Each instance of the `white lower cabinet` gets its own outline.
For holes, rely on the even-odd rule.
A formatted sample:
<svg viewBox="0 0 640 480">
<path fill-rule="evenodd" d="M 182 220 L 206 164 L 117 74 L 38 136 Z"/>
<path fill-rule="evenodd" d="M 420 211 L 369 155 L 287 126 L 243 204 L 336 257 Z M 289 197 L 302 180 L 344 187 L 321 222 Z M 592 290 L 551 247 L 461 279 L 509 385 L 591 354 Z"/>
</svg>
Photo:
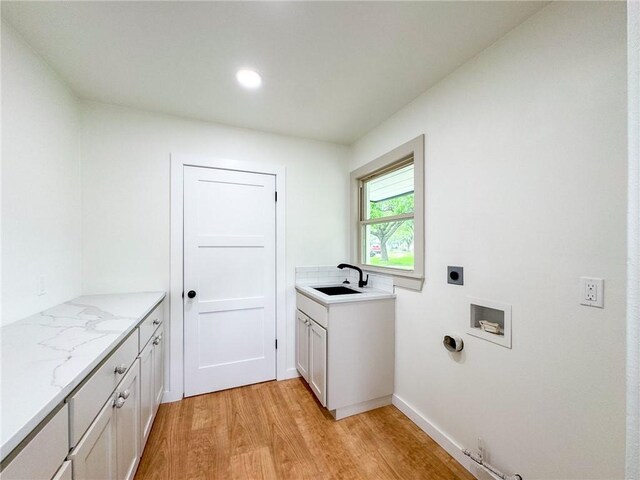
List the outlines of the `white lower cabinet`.
<svg viewBox="0 0 640 480">
<path fill-rule="evenodd" d="M 310 330 L 309 353 L 309 385 L 323 406 L 326 406 L 327 354 L 327 331 L 314 321 L 311 321 Z"/>
<path fill-rule="evenodd" d="M 112 399 L 107 402 L 69 457 L 73 462 L 73 480 L 130 480 L 134 477 L 139 457 L 139 413 L 140 409 L 139 382 L 139 367 L 137 359 L 125 377 L 119 385 Z"/>
<path fill-rule="evenodd" d="M 131 365 L 122 365 L 122 370 L 127 366 L 126 373 L 107 402 L 93 421 L 69 456 L 73 463 L 73 480 L 133 480 L 143 450 L 150 433 L 154 418 L 164 392 L 164 367 L 163 326 L 157 324 L 160 317 L 155 311 L 163 308 L 161 303 L 150 314 L 148 318 L 143 321 L 144 329 L 140 327 L 125 340 L 122 345 L 127 345 L 135 339 L 136 350 L 141 339 L 146 342 Z M 149 325 L 157 327 L 150 335 Z M 85 384 L 91 386 L 91 378 Z"/>
<path fill-rule="evenodd" d="M 18 447 L 19 451 L 0 463 L 0 480 L 133 480 L 145 444 L 164 392 L 164 376 L 163 305 L 161 301 L 149 314 L 80 384 L 66 399 L 64 403 L 34 430 L 26 444 Z"/>
<path fill-rule="evenodd" d="M 136 360 L 116 391 L 116 398 L 114 403 L 116 411 L 116 442 L 117 476 L 118 480 L 133 480 L 140 455 L 139 441 L 140 435 L 140 411 L 139 360 Z"/>
<path fill-rule="evenodd" d="M 163 334 L 163 327 L 160 326 L 143 349 L 139 356 L 140 364 L 140 449 L 143 450 L 149 436 L 155 415 L 164 393 L 164 357 Z"/>
<path fill-rule="evenodd" d="M 151 342 L 145 346 L 139 356 L 140 366 L 140 416 L 141 420 L 140 437 L 140 444 L 142 450 L 145 446 L 152 426 L 153 419 L 155 395 L 154 386 L 154 347 Z"/>
<path fill-rule="evenodd" d="M 0 474 L 0 480 L 15 480 L 48 479 L 55 478 L 69 451 L 69 424 L 68 405 L 64 404 L 51 418 L 43 422 L 30 440 L 22 449 L 7 465 L 3 465 Z"/>
<path fill-rule="evenodd" d="M 298 310 L 296 313 L 296 366 L 298 371 L 307 382 L 309 381 L 309 351 L 310 329 L 311 320 L 304 314 Z"/>
<path fill-rule="evenodd" d="M 326 407 L 326 373 L 327 365 L 326 361 L 327 343 L 327 332 L 323 327 L 299 310 L 296 313 L 296 366 L 299 372 L 308 383 L 310 387 L 322 405 Z"/>
<path fill-rule="evenodd" d="M 110 399 L 100 412 L 76 447 L 68 457 L 73 463 L 73 480 L 109 480 L 117 478 L 116 438 L 116 430 L 114 400 Z"/>
<path fill-rule="evenodd" d="M 296 298 L 296 367 L 322 405 L 327 408 L 336 420 L 391 404 L 394 386 L 395 332 L 395 298 L 370 299 L 363 301 L 329 303 L 325 305 L 298 291 Z"/>
<path fill-rule="evenodd" d="M 157 410 L 164 394 L 164 334 L 164 326 L 160 325 L 152 341 L 153 347 L 153 373 L 155 394 L 154 403 L 154 412 Z"/>
</svg>

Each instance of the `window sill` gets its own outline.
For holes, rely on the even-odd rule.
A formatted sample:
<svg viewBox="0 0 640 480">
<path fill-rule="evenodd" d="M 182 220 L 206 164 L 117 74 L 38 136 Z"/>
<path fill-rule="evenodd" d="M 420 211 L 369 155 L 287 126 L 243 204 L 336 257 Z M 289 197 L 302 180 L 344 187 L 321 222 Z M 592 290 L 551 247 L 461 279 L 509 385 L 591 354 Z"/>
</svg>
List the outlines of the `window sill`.
<svg viewBox="0 0 640 480">
<path fill-rule="evenodd" d="M 382 268 L 378 268 L 368 265 L 364 265 L 360 264 L 359 266 L 364 272 L 369 273 L 389 276 L 389 277 L 393 278 L 393 282 L 394 286 L 417 291 L 421 291 L 424 283 L 424 276 L 413 272 L 404 271 L 399 269 Z"/>
</svg>

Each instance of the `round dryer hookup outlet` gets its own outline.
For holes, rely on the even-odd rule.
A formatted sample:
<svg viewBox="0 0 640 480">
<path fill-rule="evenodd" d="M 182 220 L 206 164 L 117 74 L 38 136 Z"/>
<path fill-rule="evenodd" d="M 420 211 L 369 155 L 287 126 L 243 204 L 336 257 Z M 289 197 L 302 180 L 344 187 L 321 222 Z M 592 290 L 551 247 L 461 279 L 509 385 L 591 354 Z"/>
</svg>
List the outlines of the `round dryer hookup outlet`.
<svg viewBox="0 0 640 480">
<path fill-rule="evenodd" d="M 452 336 L 446 335 L 443 340 L 443 344 L 448 351 L 453 352 L 459 352 L 463 349 L 464 345 L 462 338 L 456 336 Z"/>
</svg>

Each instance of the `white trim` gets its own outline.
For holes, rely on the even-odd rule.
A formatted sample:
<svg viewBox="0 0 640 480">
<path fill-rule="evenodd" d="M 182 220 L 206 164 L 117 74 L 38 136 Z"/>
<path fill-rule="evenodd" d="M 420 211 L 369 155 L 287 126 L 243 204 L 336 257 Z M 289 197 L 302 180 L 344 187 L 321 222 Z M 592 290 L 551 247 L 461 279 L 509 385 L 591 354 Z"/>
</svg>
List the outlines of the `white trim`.
<svg viewBox="0 0 640 480">
<path fill-rule="evenodd" d="M 493 476 L 481 469 L 468 457 L 463 452 L 464 449 L 453 440 L 442 430 L 408 403 L 395 394 L 392 397 L 392 404 L 397 408 L 430 437 L 468 471 L 478 479 L 494 479 L 499 480 L 498 477 Z"/>
<path fill-rule="evenodd" d="M 171 403 L 182 400 L 183 396 L 182 392 L 171 391 L 165 390 L 161 403 Z"/>
<path fill-rule="evenodd" d="M 169 402 L 181 399 L 184 393 L 184 373 L 183 368 L 184 360 L 183 329 L 184 325 L 182 296 L 183 288 L 183 171 L 185 166 L 212 168 L 274 175 L 276 179 L 276 188 L 278 199 L 276 206 L 276 336 L 279 341 L 276 353 L 276 380 L 291 378 L 286 366 L 287 351 L 286 280 L 286 168 L 278 165 L 213 158 L 181 154 L 171 154 L 170 160 L 171 172 L 170 229 L 170 285 L 169 302 L 170 306 L 169 351 L 167 357 L 167 363 L 169 375 L 169 387 L 163 398 L 163 402 Z"/>
<path fill-rule="evenodd" d="M 340 420 L 344 418 L 368 411 L 392 404 L 392 395 L 388 395 L 386 396 L 380 397 L 344 407 L 338 408 L 330 412 L 336 420 Z"/>
<path fill-rule="evenodd" d="M 627 355 L 626 371 L 627 383 L 626 458 L 626 479 L 640 478 L 640 299 L 640 3 L 636 0 L 628 0 L 627 5 L 627 67 L 628 150 L 627 247 L 626 333 Z"/>
<path fill-rule="evenodd" d="M 301 376 L 296 367 L 292 367 L 288 369 L 287 368 L 285 375 L 285 377 L 281 379 L 283 380 L 290 379 L 301 377 Z"/>
</svg>

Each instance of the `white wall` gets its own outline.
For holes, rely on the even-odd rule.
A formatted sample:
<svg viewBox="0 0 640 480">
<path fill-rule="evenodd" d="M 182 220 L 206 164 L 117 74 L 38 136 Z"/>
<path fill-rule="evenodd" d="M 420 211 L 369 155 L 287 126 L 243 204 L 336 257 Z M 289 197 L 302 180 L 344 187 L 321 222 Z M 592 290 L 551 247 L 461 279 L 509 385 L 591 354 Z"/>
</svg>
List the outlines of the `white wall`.
<svg viewBox="0 0 640 480">
<path fill-rule="evenodd" d="M 294 369 L 294 313 L 295 309 L 294 280 L 295 266 L 340 263 L 347 255 L 346 224 L 348 149 L 342 146 L 222 126 L 94 103 L 85 103 L 83 107 L 82 164 L 83 212 L 83 293 L 101 293 L 146 290 L 169 290 L 170 221 L 169 214 L 170 190 L 170 152 L 254 162 L 266 162 L 286 167 L 287 197 L 286 227 L 288 310 L 287 326 L 288 368 Z"/>
<path fill-rule="evenodd" d="M 519 472 L 525 479 L 615 479 L 624 477 L 625 427 L 626 98 L 625 3 L 559 3 L 549 5 L 356 143 L 350 165 L 352 170 L 423 132 L 426 136 L 426 282 L 422 293 L 398 290 L 396 394 L 462 447 L 475 449 L 477 436 L 484 438 L 491 462 L 507 472 Z M 468 295 L 513 304 L 513 350 L 507 349 L 464 334 L 465 352 L 457 359 L 441 346 L 443 334 L 464 333 L 468 318 L 465 299 Z M 578 276 L 605 277 L 605 310 L 578 305 Z M 464 287 L 446 284 L 446 265 L 465 266 Z"/>
<path fill-rule="evenodd" d="M 80 182 L 79 159 L 79 105 L 70 90 L 12 28 L 3 22 L 2 27 L 2 297 L 2 324 L 6 324 L 77 296 L 81 291 Z M 40 296 L 36 295 L 41 274 L 45 276 L 47 293 Z"/>
</svg>

